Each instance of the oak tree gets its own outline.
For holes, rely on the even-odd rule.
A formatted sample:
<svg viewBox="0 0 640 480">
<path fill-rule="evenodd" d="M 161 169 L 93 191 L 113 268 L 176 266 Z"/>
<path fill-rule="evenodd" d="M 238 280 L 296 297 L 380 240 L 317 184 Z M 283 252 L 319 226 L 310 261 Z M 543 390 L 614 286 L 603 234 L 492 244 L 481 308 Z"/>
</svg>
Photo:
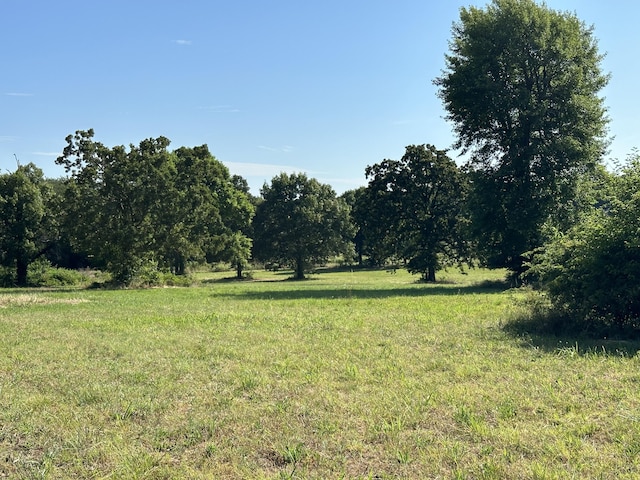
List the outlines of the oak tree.
<svg viewBox="0 0 640 480">
<path fill-rule="evenodd" d="M 28 265 L 46 252 L 57 236 L 57 225 L 55 211 L 55 194 L 43 177 L 43 172 L 33 164 L 24 165 L 20 165 L 15 172 L 0 175 L 0 260 L 3 265 L 15 269 L 15 281 L 18 286 L 27 286 Z"/>
<path fill-rule="evenodd" d="M 344 200 L 336 197 L 336 193 L 331 187 L 303 174 L 292 174 L 282 173 L 272 179 L 271 184 L 264 184 L 261 193 L 263 200 L 258 206 L 254 220 L 254 255 L 258 260 L 275 262 L 294 267 L 296 279 L 303 279 L 307 269 L 313 265 L 327 261 L 329 257 L 342 254 L 351 255 L 351 239 L 354 232 L 349 216 L 349 209 Z"/>
<path fill-rule="evenodd" d="M 137 145 L 109 147 L 93 140 L 93 130 L 81 131 L 67 137 L 67 146 L 56 162 L 64 166 L 69 176 L 66 198 L 66 224 L 75 248 L 91 255 L 96 263 L 111 272 L 116 283 L 130 283 L 142 267 L 169 270 L 176 274 L 184 274 L 188 263 L 221 260 L 226 248 L 233 248 L 235 236 L 249 221 L 254 210 L 245 193 L 236 189 L 227 168 L 211 155 L 206 145 L 192 148 L 182 147 L 173 152 L 168 151 L 169 140 L 164 137 L 145 139 Z"/>
<path fill-rule="evenodd" d="M 365 238 L 377 239 L 378 249 L 405 262 L 409 271 L 413 273 L 420 273 L 425 281 L 435 281 L 436 271 L 448 265 L 459 264 L 468 260 L 468 245 L 463 234 L 463 208 L 465 203 L 467 187 L 465 176 L 444 150 L 437 150 L 433 145 L 410 145 L 400 160 L 384 160 L 380 163 L 366 168 L 366 174 L 369 180 L 366 194 L 360 198 L 366 199 L 370 215 L 364 225 Z"/>
</svg>

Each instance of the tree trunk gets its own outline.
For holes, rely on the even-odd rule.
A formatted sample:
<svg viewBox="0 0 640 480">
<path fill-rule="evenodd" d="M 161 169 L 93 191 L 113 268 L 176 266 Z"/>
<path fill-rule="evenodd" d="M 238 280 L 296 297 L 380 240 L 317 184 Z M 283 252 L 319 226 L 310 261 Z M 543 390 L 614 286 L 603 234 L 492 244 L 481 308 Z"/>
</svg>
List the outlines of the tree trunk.
<svg viewBox="0 0 640 480">
<path fill-rule="evenodd" d="M 24 258 L 19 258 L 17 261 L 16 271 L 17 277 L 17 286 L 22 287 L 27 286 L 27 276 L 28 262 Z"/>
<path fill-rule="evenodd" d="M 237 279 L 242 279 L 242 275 L 243 269 L 241 261 L 236 264 L 236 269 Z"/>
<path fill-rule="evenodd" d="M 176 275 L 184 275 L 185 273 L 186 266 L 183 258 L 181 257 L 176 260 L 174 267 L 174 271 Z"/>
<path fill-rule="evenodd" d="M 298 258 L 296 262 L 296 268 L 295 279 L 299 280 L 303 280 L 305 278 L 304 271 L 304 263 L 303 259 L 299 258 Z"/>
<path fill-rule="evenodd" d="M 429 267 L 427 270 L 427 282 L 435 282 L 436 280 L 436 271 L 435 267 Z"/>
</svg>

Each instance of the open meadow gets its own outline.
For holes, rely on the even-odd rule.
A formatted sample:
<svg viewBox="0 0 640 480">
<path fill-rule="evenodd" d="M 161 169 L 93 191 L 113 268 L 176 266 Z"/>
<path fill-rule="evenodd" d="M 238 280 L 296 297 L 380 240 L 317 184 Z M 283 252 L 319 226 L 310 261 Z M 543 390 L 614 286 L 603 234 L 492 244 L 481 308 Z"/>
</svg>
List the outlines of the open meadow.
<svg viewBox="0 0 640 480">
<path fill-rule="evenodd" d="M 442 273 L 438 284 L 422 284 L 406 272 L 364 271 L 326 271 L 301 282 L 286 281 L 289 273 L 254 272 L 254 281 L 230 281 L 215 273 L 202 278 L 198 287 L 132 290 L 26 289 L 0 290 L 0 477 L 23 479 L 236 479 L 428 478 L 453 479 L 639 479 L 640 473 L 640 343 L 515 335 L 503 327 L 525 308 L 514 304 L 523 293 L 501 287 L 502 272 Z"/>
</svg>

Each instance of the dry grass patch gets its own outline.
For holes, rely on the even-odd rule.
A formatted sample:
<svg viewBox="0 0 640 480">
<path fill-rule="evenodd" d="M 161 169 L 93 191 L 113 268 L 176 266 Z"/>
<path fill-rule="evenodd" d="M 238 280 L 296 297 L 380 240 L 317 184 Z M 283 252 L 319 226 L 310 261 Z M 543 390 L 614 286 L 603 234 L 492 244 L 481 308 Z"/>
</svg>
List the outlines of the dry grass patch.
<svg viewBox="0 0 640 480">
<path fill-rule="evenodd" d="M 16 307 L 20 307 L 34 305 L 42 305 L 65 304 L 75 305 L 88 302 L 88 299 L 78 298 L 59 298 L 37 293 L 25 293 L 21 294 L 0 294 L 0 308 Z"/>
</svg>

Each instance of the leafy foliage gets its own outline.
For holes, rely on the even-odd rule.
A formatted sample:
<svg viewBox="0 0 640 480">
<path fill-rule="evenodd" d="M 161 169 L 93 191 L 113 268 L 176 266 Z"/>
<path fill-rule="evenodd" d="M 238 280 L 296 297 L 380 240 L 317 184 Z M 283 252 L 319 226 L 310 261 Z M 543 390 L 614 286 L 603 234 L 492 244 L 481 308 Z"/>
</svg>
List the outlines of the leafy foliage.
<svg viewBox="0 0 640 480">
<path fill-rule="evenodd" d="M 399 160 L 385 160 L 366 169 L 369 184 L 358 205 L 360 213 L 369 212 L 362 226 L 367 239 L 377 238 L 380 255 L 394 256 L 407 262 L 407 269 L 413 273 L 421 273 L 424 280 L 435 281 L 435 272 L 447 265 L 460 262 L 468 258 L 468 246 L 462 235 L 462 215 L 467 185 L 464 175 L 444 151 L 438 150 L 432 145 L 407 146 L 405 155 Z"/>
<path fill-rule="evenodd" d="M 15 269 L 15 282 L 20 286 L 27 286 L 27 279 L 28 267 L 31 262 L 43 254 L 57 235 L 57 231 L 54 211 L 55 195 L 44 179 L 42 171 L 33 164 L 18 167 L 14 173 L 0 175 L 0 256 L 1 264 Z"/>
<path fill-rule="evenodd" d="M 125 284 L 132 282 L 137 273 L 142 272 L 148 277 L 150 269 L 167 269 L 177 274 L 184 274 L 188 261 L 199 262 L 219 258 L 227 245 L 229 237 L 250 221 L 253 209 L 245 194 L 235 188 L 227 169 L 210 154 L 206 145 L 193 148 L 182 147 L 174 152 L 168 152 L 169 140 L 164 137 L 144 140 L 137 146 L 131 145 L 128 151 L 123 145 L 110 148 L 92 140 L 94 130 L 80 131 L 67 137 L 67 145 L 57 163 L 63 165 L 70 176 L 66 193 L 66 226 L 75 247 L 93 256 L 96 262 L 112 274 L 115 282 Z"/>
<path fill-rule="evenodd" d="M 355 253 L 355 259 L 361 267 L 363 264 L 363 258 L 366 253 L 366 243 L 362 226 L 365 222 L 360 217 L 358 207 L 362 201 L 361 198 L 366 192 L 366 187 L 358 187 L 360 188 L 345 191 L 339 196 L 347 205 L 349 208 L 351 222 L 355 231 L 352 241 L 354 245 Z M 364 219 L 367 216 L 365 211 Z"/>
<path fill-rule="evenodd" d="M 446 58 L 446 70 L 435 82 L 458 138 L 457 145 L 472 154 L 467 166 L 473 186 L 470 203 L 474 232 L 484 260 L 491 266 L 505 266 L 516 272 L 521 270 L 523 259 L 521 254 L 542 244 L 541 227 L 556 215 L 556 205 L 565 203 L 575 195 L 576 182 L 581 174 L 593 169 L 604 149 L 607 119 L 603 100 L 597 93 L 608 83 L 608 76 L 601 72 L 600 65 L 602 58 L 592 33 L 575 15 L 552 10 L 531 0 L 495 0 L 485 9 L 473 7 L 461 9 L 460 22 L 454 25 L 450 51 Z"/>
<path fill-rule="evenodd" d="M 613 188 L 616 197 L 596 209 L 565 235 L 560 235 L 546 246 L 541 254 L 535 258 L 531 274 L 538 276 L 542 287 L 548 294 L 556 310 L 566 313 L 568 317 L 588 329 L 615 330 L 640 329 L 640 216 L 640 161 L 636 158 L 615 181 Z"/>
<path fill-rule="evenodd" d="M 254 222 L 254 255 L 258 260 L 275 262 L 295 267 L 295 275 L 298 280 L 304 278 L 305 269 L 314 264 L 325 262 L 330 256 L 343 254 L 350 255 L 350 240 L 354 232 L 349 216 L 349 209 L 344 200 L 337 198 L 333 189 L 328 185 L 319 183 L 316 179 L 310 179 L 304 174 L 281 174 L 273 178 L 270 185 L 264 184 L 261 193 L 264 201 L 258 205 Z"/>
</svg>

